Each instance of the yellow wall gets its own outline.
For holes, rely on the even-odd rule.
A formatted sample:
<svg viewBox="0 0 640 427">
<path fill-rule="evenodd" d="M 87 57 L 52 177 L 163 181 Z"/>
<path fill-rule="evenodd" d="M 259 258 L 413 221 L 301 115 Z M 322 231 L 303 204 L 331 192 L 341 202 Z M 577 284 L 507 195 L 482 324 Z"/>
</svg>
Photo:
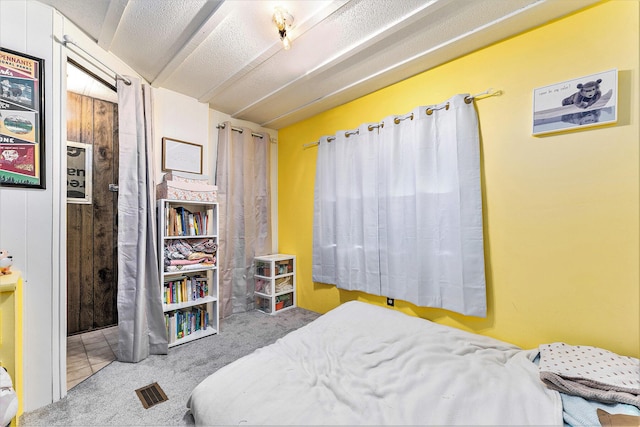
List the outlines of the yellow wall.
<svg viewBox="0 0 640 427">
<path fill-rule="evenodd" d="M 439 309 L 422 308 L 396 300 L 396 308 L 434 321 L 502 339 L 527 348 L 555 341 L 602 347 L 626 355 L 640 357 L 639 202 L 639 130 L 638 120 L 639 80 L 639 1 L 616 0 L 603 3 L 468 55 L 279 131 L 279 251 L 298 255 L 298 303 L 301 307 L 323 313 L 352 298 L 383 304 L 385 299 L 357 292 L 339 291 L 335 287 L 311 282 L 313 190 L 317 149 L 301 147 L 325 135 L 356 127 L 363 122 L 379 121 L 387 115 L 406 113 L 415 106 L 440 103 L 456 93 L 478 93 L 490 87 L 504 91 L 502 96 L 479 99 L 476 104 L 480 120 L 488 309 L 487 319 L 467 317 Z M 531 136 L 532 89 L 615 68 L 619 69 L 619 122 L 612 126 L 542 137 Z"/>
<path fill-rule="evenodd" d="M 24 368 L 23 314 L 24 310 L 23 303 L 23 281 L 21 272 L 12 269 L 10 274 L 0 275 L 0 367 L 5 368 L 10 376 L 18 399 L 18 406 L 17 411 L 10 424 L 13 427 L 17 426 L 20 416 L 23 412 L 24 401 L 23 378 Z"/>
</svg>

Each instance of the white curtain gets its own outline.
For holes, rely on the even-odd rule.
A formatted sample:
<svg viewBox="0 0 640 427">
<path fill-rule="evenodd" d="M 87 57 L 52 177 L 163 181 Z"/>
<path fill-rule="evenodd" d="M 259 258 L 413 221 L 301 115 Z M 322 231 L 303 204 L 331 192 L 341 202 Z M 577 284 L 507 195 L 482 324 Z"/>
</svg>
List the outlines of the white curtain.
<svg viewBox="0 0 640 427">
<path fill-rule="evenodd" d="M 326 136 L 319 145 L 315 187 L 313 276 L 316 281 L 338 285 L 341 289 L 358 290 L 379 295 L 378 201 L 377 196 L 377 180 L 378 144 L 375 143 L 376 133 L 369 131 L 366 123 L 354 132 L 339 131 L 328 143 Z"/>
<path fill-rule="evenodd" d="M 353 132 L 338 132 L 332 142 L 327 138 L 321 139 L 318 149 L 314 214 L 313 281 L 335 284 L 342 289 L 357 290 L 411 302 L 419 306 L 439 307 L 468 315 L 486 316 L 486 298 L 484 265 L 478 122 L 473 103 L 466 104 L 464 95 L 457 95 L 442 105 L 418 107 L 404 117 L 389 116 L 380 124 L 365 124 L 357 130 L 357 135 L 344 136 Z"/>
<path fill-rule="evenodd" d="M 218 251 L 220 255 L 219 270 L 221 317 L 226 317 L 234 313 L 251 310 L 254 306 L 254 256 L 270 254 L 272 249 L 270 203 L 270 140 L 268 135 L 256 136 L 249 128 L 243 128 L 239 131 L 233 130 L 230 122 L 225 122 L 223 127 L 219 127 L 216 178 L 218 193 L 220 230 Z"/>
<path fill-rule="evenodd" d="M 120 362 L 139 362 L 151 354 L 167 354 L 168 348 L 164 319 L 161 301 L 157 249 L 155 213 L 155 195 L 153 178 L 153 140 L 151 88 L 141 84 L 138 79 L 128 77 L 132 83 L 128 86 L 118 79 L 119 161 L 118 227 L 118 290 L 117 301 L 119 336 L 117 357 Z"/>
</svg>

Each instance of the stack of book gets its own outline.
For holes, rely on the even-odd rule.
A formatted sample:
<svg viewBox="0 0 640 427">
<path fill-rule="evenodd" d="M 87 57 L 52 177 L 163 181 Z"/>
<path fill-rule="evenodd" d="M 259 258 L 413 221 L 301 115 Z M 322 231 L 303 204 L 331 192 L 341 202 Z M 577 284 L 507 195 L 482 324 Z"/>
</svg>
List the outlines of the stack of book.
<svg viewBox="0 0 640 427">
<path fill-rule="evenodd" d="M 166 226 L 165 233 L 166 236 L 205 236 L 211 234 L 213 215 L 213 210 L 209 209 L 202 211 L 197 211 L 193 212 L 182 206 L 172 207 L 165 210 L 165 222 Z"/>
<path fill-rule="evenodd" d="M 192 301 L 205 297 L 209 294 L 208 279 L 207 277 L 197 276 L 179 276 L 164 284 L 163 300 L 164 304 L 171 304 Z"/>
<path fill-rule="evenodd" d="M 208 311 L 201 307 L 191 307 L 191 308 L 165 313 L 165 322 L 169 344 L 174 343 L 176 340 L 184 338 L 197 331 L 206 329 L 209 322 L 209 315 Z"/>
</svg>

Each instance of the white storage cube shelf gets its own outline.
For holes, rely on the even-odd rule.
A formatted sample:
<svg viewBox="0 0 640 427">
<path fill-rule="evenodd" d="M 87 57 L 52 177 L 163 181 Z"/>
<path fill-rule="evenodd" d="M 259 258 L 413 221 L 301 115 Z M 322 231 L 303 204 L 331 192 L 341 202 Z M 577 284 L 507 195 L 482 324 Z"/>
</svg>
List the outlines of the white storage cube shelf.
<svg viewBox="0 0 640 427">
<path fill-rule="evenodd" d="M 218 268 L 219 262 L 217 249 L 218 241 L 218 203 L 208 202 L 162 199 L 157 201 L 158 225 L 158 246 L 161 295 L 169 345 L 171 347 L 218 333 L 219 329 L 219 299 Z"/>
<path fill-rule="evenodd" d="M 283 311 L 296 307 L 296 276 L 295 263 L 296 259 L 295 255 L 281 254 L 270 255 L 255 257 L 255 298 L 256 308 L 261 311 L 273 315 Z"/>
</svg>

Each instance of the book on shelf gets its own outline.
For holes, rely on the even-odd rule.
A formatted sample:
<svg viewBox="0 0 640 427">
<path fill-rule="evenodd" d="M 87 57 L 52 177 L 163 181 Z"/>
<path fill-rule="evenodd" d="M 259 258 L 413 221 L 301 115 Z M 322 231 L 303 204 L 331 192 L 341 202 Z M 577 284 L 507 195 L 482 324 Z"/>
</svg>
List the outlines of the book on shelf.
<svg viewBox="0 0 640 427">
<path fill-rule="evenodd" d="M 205 225 L 204 225 L 206 232 L 206 234 L 213 234 L 213 221 L 214 217 L 212 208 L 210 208 L 206 210 L 204 221 Z"/>
<path fill-rule="evenodd" d="M 186 215 L 186 220 L 187 230 L 186 235 L 191 236 L 195 235 L 194 223 L 193 218 L 193 214 L 190 213 Z"/>
<path fill-rule="evenodd" d="M 199 211 L 194 213 L 194 223 L 195 227 L 196 235 L 206 235 L 211 234 L 210 226 L 209 228 L 208 223 L 209 214 L 206 212 Z"/>
<path fill-rule="evenodd" d="M 170 213 L 170 209 L 165 209 L 164 212 L 164 217 L 165 215 L 164 221 L 165 227 L 164 231 L 164 235 L 167 236 L 171 235 L 171 230 Z"/>
<path fill-rule="evenodd" d="M 188 217 L 190 213 L 190 211 L 185 208 L 181 206 L 177 208 L 180 215 L 181 223 L 181 236 L 185 236 L 188 235 Z"/>
<path fill-rule="evenodd" d="M 197 276 L 195 277 L 194 277 L 199 295 L 204 296 L 208 295 L 209 293 L 209 278 L 207 277 L 201 276 Z"/>
<path fill-rule="evenodd" d="M 168 343 L 170 344 L 175 342 L 177 336 L 176 325 L 175 312 L 170 313 L 165 313 L 165 321 L 167 333 Z"/>
</svg>

